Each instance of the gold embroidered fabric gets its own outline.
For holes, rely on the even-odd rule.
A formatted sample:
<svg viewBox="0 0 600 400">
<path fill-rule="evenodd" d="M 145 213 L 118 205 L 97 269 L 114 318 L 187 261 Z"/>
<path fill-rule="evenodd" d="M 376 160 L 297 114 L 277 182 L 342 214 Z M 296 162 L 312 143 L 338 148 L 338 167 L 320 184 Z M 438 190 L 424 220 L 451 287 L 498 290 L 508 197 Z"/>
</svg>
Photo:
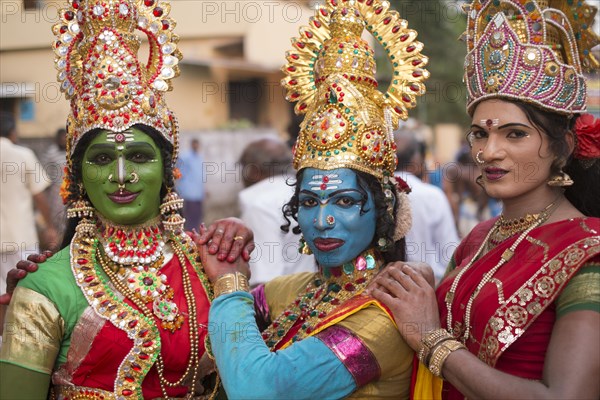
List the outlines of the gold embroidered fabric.
<svg viewBox="0 0 600 400">
<path fill-rule="evenodd" d="M 349 330 L 359 337 L 376 358 L 382 372 L 380 379 L 369 383 L 347 397 L 354 399 L 388 399 L 392 398 L 401 399 L 408 398 L 412 368 L 413 352 L 402 338 L 399 332 L 390 319 L 380 308 L 371 306 L 349 316 L 336 324 Z M 300 273 L 294 275 L 276 278 L 265 284 L 265 293 L 271 317 L 279 315 L 296 297 L 314 277 L 314 273 Z"/>
<path fill-rule="evenodd" d="M 65 329 L 65 323 L 54 304 L 46 297 L 30 289 L 22 287 L 16 287 L 7 312 L 3 338 L 3 344 L 0 350 L 0 360 L 4 362 L 49 375 L 53 370 Z"/>
<path fill-rule="evenodd" d="M 76 325 L 71 335 L 71 340 L 67 355 L 67 361 L 63 364 L 53 373 L 52 380 L 55 385 L 72 385 L 72 378 L 74 373 L 89 352 L 96 336 L 104 326 L 106 321 L 98 316 L 92 308 L 88 307 L 84 311 Z"/>
<path fill-rule="evenodd" d="M 573 277 L 566 286 L 557 300 L 557 319 L 571 312 L 582 310 L 592 310 L 600 312 L 600 263 L 585 264 L 578 274 Z"/>
</svg>

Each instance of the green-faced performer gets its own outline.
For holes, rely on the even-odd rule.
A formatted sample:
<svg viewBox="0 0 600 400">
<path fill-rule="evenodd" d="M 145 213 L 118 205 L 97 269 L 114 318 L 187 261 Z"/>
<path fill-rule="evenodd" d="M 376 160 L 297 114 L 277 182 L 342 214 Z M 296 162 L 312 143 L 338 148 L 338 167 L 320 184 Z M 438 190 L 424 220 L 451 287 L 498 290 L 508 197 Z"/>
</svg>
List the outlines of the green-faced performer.
<svg viewBox="0 0 600 400">
<path fill-rule="evenodd" d="M 68 119 L 67 168 L 63 191 L 71 223 L 60 251 L 19 283 L 8 309 L 0 358 L 0 398 L 26 399 L 52 397 L 78 399 L 182 398 L 188 395 L 209 396 L 215 392 L 214 364 L 205 350 L 208 313 L 212 292 L 200 264 L 195 242 L 182 229 L 184 219 L 177 213 L 183 202 L 174 191 L 174 165 L 178 148 L 178 127 L 174 116 L 165 104 L 163 93 L 171 88 L 170 79 L 176 77 L 181 56 L 176 46 L 177 37 L 172 31 L 175 23 L 169 16 L 169 3 L 135 0 L 72 0 L 54 27 L 56 62 L 61 87 L 72 104 Z M 220 249 L 222 258 L 238 256 L 251 233 L 235 221 L 219 221 L 202 236 L 201 243 L 214 233 L 211 253 Z M 146 33 L 150 48 L 148 64 L 141 63 L 136 56 L 142 40 L 135 35 L 135 29 Z"/>
</svg>

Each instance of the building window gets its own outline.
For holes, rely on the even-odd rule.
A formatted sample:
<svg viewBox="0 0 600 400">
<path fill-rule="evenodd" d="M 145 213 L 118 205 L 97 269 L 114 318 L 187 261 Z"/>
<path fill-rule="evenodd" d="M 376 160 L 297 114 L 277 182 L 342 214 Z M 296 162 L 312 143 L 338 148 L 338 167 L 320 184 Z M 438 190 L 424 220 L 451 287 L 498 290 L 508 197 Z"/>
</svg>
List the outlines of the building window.
<svg viewBox="0 0 600 400">
<path fill-rule="evenodd" d="M 39 0 L 23 0 L 23 6 L 24 10 L 34 10 L 39 8 L 40 7 L 40 3 Z"/>
<path fill-rule="evenodd" d="M 252 79 L 241 81 L 230 81 L 228 89 L 229 115 L 229 120 L 245 120 L 251 122 L 254 126 L 259 125 L 260 110 L 266 88 L 262 79 Z"/>
</svg>

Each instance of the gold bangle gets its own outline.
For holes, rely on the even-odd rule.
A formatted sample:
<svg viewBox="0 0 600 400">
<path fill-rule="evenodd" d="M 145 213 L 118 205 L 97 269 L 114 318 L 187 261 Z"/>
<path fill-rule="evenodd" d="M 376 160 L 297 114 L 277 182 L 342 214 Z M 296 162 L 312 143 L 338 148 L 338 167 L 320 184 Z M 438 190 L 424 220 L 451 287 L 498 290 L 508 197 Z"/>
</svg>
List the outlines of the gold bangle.
<svg viewBox="0 0 600 400">
<path fill-rule="evenodd" d="M 220 276 L 214 284 L 213 288 L 214 292 L 214 298 L 224 294 L 228 294 L 237 291 L 242 291 L 249 292 L 249 285 L 247 277 L 243 274 L 239 272 L 234 273 L 230 273 Z"/>
<path fill-rule="evenodd" d="M 459 349 L 466 349 L 465 345 L 460 342 L 456 340 L 447 340 L 437 346 L 432 352 L 431 359 L 428 368 L 433 374 L 443 379 L 442 373 L 442 369 L 445 362 L 448 356 L 453 352 Z"/>
<path fill-rule="evenodd" d="M 449 332 L 441 328 L 430 331 L 423 336 L 421 340 L 421 346 L 417 354 L 420 362 L 428 366 L 428 360 L 430 357 L 432 350 L 439 344 L 445 341 L 453 339 L 453 336 Z"/>
</svg>

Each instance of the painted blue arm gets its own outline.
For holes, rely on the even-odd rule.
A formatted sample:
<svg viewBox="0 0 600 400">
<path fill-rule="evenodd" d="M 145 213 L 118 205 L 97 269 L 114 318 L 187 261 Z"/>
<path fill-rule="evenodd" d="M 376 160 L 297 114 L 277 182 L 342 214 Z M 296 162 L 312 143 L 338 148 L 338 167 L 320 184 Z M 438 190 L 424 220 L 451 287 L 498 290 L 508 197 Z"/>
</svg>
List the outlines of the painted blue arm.
<svg viewBox="0 0 600 400">
<path fill-rule="evenodd" d="M 356 384 L 351 374 L 333 352 L 319 339 L 310 337 L 296 343 L 283 350 L 271 352 L 262 339 L 254 318 L 253 296 L 244 292 L 235 292 L 230 294 L 220 296 L 212 303 L 209 316 L 210 326 L 209 333 L 213 352 L 227 394 L 230 399 L 315 399 L 334 399 L 346 397 L 356 389 Z"/>
</svg>

